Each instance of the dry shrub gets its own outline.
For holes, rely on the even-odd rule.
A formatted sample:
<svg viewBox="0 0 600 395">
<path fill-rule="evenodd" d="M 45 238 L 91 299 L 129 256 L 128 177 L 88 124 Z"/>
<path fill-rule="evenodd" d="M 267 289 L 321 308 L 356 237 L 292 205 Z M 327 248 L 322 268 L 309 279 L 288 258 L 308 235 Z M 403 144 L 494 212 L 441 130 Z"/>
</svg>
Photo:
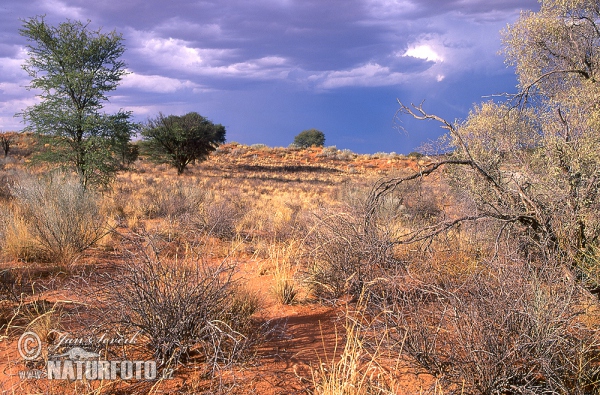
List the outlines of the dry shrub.
<svg viewBox="0 0 600 395">
<path fill-rule="evenodd" d="M 242 284 L 236 283 L 233 288 L 229 299 L 227 300 L 228 304 L 221 319 L 227 325 L 238 333 L 243 334 L 247 337 L 247 342 L 244 346 L 246 347 L 258 339 L 262 334 L 257 331 L 257 325 L 254 315 L 262 310 L 264 302 L 260 295 L 256 292 L 249 289 Z M 253 339 L 248 338 L 252 333 Z"/>
<path fill-rule="evenodd" d="M 29 295 L 33 295 L 40 292 L 44 289 L 44 284 L 37 280 L 51 272 L 50 270 L 46 273 L 41 272 L 22 267 L 22 265 L 18 264 L 11 267 L 7 266 L 0 268 L 0 301 L 7 300 L 16 303 L 22 302 L 25 297 Z"/>
<path fill-rule="evenodd" d="M 272 290 L 276 298 L 281 304 L 288 305 L 294 304 L 296 302 L 298 294 L 298 288 L 293 278 L 292 270 L 289 263 L 276 263 L 274 278 L 275 283 Z"/>
<path fill-rule="evenodd" d="M 287 193 L 276 193 L 279 191 L 273 190 L 268 197 L 263 196 L 257 196 L 252 203 L 252 205 L 238 226 L 241 233 L 255 239 L 258 238 L 266 240 L 271 243 L 285 242 L 289 240 L 302 239 L 307 232 L 307 213 L 306 206 L 312 203 L 309 199 Z"/>
<path fill-rule="evenodd" d="M 301 253 L 302 241 L 293 239 L 288 241 L 277 243 L 272 241 L 265 246 L 266 252 L 265 259 L 259 267 L 258 272 L 262 275 L 272 272 L 274 284 L 271 288 L 271 292 L 279 303 L 289 305 L 296 303 L 299 298 L 300 288 L 298 283 L 295 278 L 297 271 L 296 265 Z"/>
<path fill-rule="evenodd" d="M 16 271 L 10 268 L 7 268 L 0 270 L 0 301 L 6 300 L 10 300 L 17 301 L 19 298 L 18 286 L 21 282 L 21 279 L 18 279 L 16 275 Z"/>
<path fill-rule="evenodd" d="M 561 270 L 553 267 L 534 268 L 527 265 L 497 265 L 479 271 L 467 279 L 448 279 L 444 288 L 429 282 L 426 273 L 419 278 L 400 276 L 380 281 L 370 289 L 372 315 L 378 317 L 375 329 L 390 336 L 389 349 L 396 348 L 410 357 L 417 368 L 434 376 L 447 387 L 445 393 L 470 394 L 536 394 L 540 393 L 579 394 L 596 393 L 600 388 L 600 362 L 598 333 L 594 325 L 586 324 L 587 319 L 597 323 L 598 317 L 588 317 L 585 306 L 590 303 L 588 294 Z"/>
<path fill-rule="evenodd" d="M 14 178 L 6 172 L 2 172 L 0 175 L 0 201 L 8 201 L 12 198 L 11 189 L 14 184 Z"/>
<path fill-rule="evenodd" d="M 23 281 L 22 277 L 18 276 L 15 270 L 8 268 L 0 270 L 0 331 L 7 332 L 12 321 L 16 318 L 15 313 L 15 307 L 19 300 L 20 287 Z"/>
<path fill-rule="evenodd" d="M 188 182 L 164 180 L 155 180 L 151 176 L 126 185 L 120 185 L 113 197 L 113 210 L 117 215 L 131 217 L 135 216 L 148 219 L 163 218 L 171 222 L 176 222 L 189 216 L 197 214 L 199 208 L 204 198 L 205 192 L 197 185 Z"/>
<path fill-rule="evenodd" d="M 164 365 L 174 366 L 198 354 L 205 364 L 207 372 L 213 372 L 239 359 L 260 334 L 250 317 L 260 308 L 259 299 L 239 286 L 232 278 L 235 267 L 225 262 L 210 264 L 200 260 L 188 258 L 170 260 L 164 259 L 149 247 L 150 251 L 139 245 L 137 252 L 131 253 L 126 264 L 121 268 L 119 274 L 110 279 L 106 290 L 112 315 L 119 325 L 138 331 L 148 338 L 148 344 L 154 355 Z"/>
<path fill-rule="evenodd" d="M 57 331 L 61 329 L 61 321 L 63 313 L 62 305 L 58 303 L 52 303 L 42 299 L 38 299 L 26 304 L 22 309 L 21 316 L 26 320 L 26 330 L 32 331 L 38 335 L 43 342 L 47 342 L 50 341 L 50 336 L 53 331 Z"/>
<path fill-rule="evenodd" d="M 305 275 L 306 280 L 314 296 L 323 300 L 333 300 L 347 294 L 357 297 L 362 293 L 365 284 L 401 264 L 394 256 L 392 237 L 393 227 L 389 224 L 395 220 L 379 211 L 376 215 L 368 216 L 368 208 L 363 205 L 357 207 L 348 207 L 344 210 L 322 209 L 318 215 L 314 225 L 306 239 L 309 263 Z"/>
<path fill-rule="evenodd" d="M 245 204 L 236 193 L 229 193 L 225 196 L 219 198 L 214 194 L 208 194 L 202 206 L 200 214 L 196 221 L 196 225 L 205 233 L 225 240 L 233 238 L 237 233 L 237 224 L 243 217 L 245 213 Z"/>
<path fill-rule="evenodd" d="M 30 233 L 28 226 L 23 217 L 13 210 L 0 207 L 0 239 L 3 253 L 9 257 L 16 258 L 28 261 L 43 260 L 43 253 Z"/>
<path fill-rule="evenodd" d="M 586 251 L 581 252 L 576 261 L 576 273 L 580 281 L 590 290 L 595 294 L 600 294 L 600 248 L 596 246 L 590 246 Z"/>
<path fill-rule="evenodd" d="M 5 251 L 13 251 L 17 257 L 27 258 L 31 256 L 49 261 L 68 265 L 74 262 L 84 251 L 92 246 L 110 231 L 105 217 L 99 209 L 98 198 L 94 192 L 85 189 L 77 179 L 56 172 L 43 179 L 26 178 L 19 181 L 11 190 L 15 200 L 12 212 L 12 218 L 5 219 L 10 226 L 3 239 Z M 29 242 L 29 236 L 34 244 Z M 31 252 L 32 247 L 37 251 Z"/>
</svg>

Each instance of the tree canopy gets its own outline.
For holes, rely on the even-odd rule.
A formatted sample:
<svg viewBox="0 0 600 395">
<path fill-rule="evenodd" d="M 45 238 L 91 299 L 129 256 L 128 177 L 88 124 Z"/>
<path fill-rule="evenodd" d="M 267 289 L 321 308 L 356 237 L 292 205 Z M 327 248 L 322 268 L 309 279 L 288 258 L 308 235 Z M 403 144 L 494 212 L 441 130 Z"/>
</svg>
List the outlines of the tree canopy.
<svg viewBox="0 0 600 395">
<path fill-rule="evenodd" d="M 122 36 L 114 31 L 105 34 L 98 30 L 90 30 L 89 23 L 68 20 L 56 26 L 48 25 L 42 16 L 25 21 L 20 33 L 32 44 L 27 45 L 28 58 L 23 67 L 32 79 L 28 89 L 39 90 L 41 102 L 25 109 L 21 114 L 26 124 L 41 137 L 48 149 L 41 153 L 38 158 L 72 167 L 77 171 L 84 185 L 107 183 L 118 168 L 118 160 L 114 154 L 114 141 L 129 140 L 136 125 L 130 121 L 131 112 L 120 111 L 115 114 L 102 113 L 103 104 L 108 100 L 107 94 L 115 89 L 126 72 L 125 65 L 121 58 L 125 50 Z M 116 133 L 121 137 L 115 139 Z"/>
<path fill-rule="evenodd" d="M 308 129 L 310 130 L 305 130 L 300 133 L 296 135 L 294 140 L 293 145 L 303 148 L 307 148 L 312 146 L 316 146 L 320 147 L 324 146 L 325 142 L 325 136 L 323 132 L 316 129 Z"/>
<path fill-rule="evenodd" d="M 143 128 L 141 133 L 143 137 L 145 153 L 158 163 L 166 163 L 176 168 L 179 175 L 184 172 L 188 164 L 197 161 L 202 161 L 221 144 L 225 142 L 226 128 L 220 124 L 214 124 L 210 121 L 196 112 L 191 112 L 182 116 L 171 115 L 167 116 L 160 114 L 155 118 L 149 119 Z"/>
</svg>

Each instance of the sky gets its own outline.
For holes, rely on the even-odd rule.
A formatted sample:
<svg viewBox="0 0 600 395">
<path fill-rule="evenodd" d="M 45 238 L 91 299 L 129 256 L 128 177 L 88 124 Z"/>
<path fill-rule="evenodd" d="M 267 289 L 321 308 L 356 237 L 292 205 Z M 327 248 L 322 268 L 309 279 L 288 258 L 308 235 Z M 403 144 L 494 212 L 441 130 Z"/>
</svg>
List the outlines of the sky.
<svg viewBox="0 0 600 395">
<path fill-rule="evenodd" d="M 501 30 L 518 19 L 521 10 L 539 10 L 537 0 L 169 0 L 4 0 L 0 5 L 0 131 L 23 130 L 26 126 L 15 114 L 39 101 L 34 92 L 26 89 L 31 80 L 21 67 L 27 58 L 26 40 L 18 33 L 25 19 L 42 15 L 51 24 L 72 20 L 90 21 L 89 27 L 107 32 L 114 30 L 122 34 L 126 50 L 123 57 L 129 72 L 104 106 L 105 112 L 132 111 L 135 121 L 143 122 L 159 113 L 179 115 L 194 111 L 226 127 L 228 141 L 275 146 L 288 146 L 299 132 L 313 127 L 324 132 L 327 145 L 360 153 L 389 152 L 408 153 L 442 134 L 443 130 L 433 122 L 417 122 L 405 117 L 395 119 L 399 99 L 405 103 L 422 103 L 426 110 L 452 121 L 466 118 L 473 105 L 504 93 L 515 93 L 517 81 L 513 69 L 505 65 L 501 50 Z"/>
</svg>

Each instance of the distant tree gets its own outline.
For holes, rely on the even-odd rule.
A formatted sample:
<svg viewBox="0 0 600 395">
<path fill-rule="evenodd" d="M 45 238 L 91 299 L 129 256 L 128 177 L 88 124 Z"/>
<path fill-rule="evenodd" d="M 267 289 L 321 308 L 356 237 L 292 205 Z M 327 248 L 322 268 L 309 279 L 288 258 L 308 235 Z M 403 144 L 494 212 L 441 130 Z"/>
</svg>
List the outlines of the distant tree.
<svg viewBox="0 0 600 395">
<path fill-rule="evenodd" d="M 219 124 L 214 124 L 194 111 L 182 116 L 158 114 L 156 118 L 148 120 L 141 133 L 144 141 L 143 147 L 145 152 L 154 161 L 160 163 L 166 163 L 176 168 L 179 175 L 183 173 L 188 164 L 198 161 L 202 161 L 221 144 L 225 142 L 226 128 Z"/>
<path fill-rule="evenodd" d="M 111 137 L 111 144 L 114 148 L 116 157 L 120 163 L 120 167 L 124 169 L 137 160 L 139 155 L 139 146 L 131 142 L 132 131 L 128 124 L 123 124 L 122 127 L 116 127 Z"/>
<path fill-rule="evenodd" d="M 114 31 L 107 34 L 89 29 L 87 24 L 76 21 L 68 21 L 55 26 L 47 25 L 42 16 L 25 21 L 19 33 L 33 43 L 27 47 L 29 57 L 23 67 L 33 79 L 27 89 L 40 90 L 41 102 L 26 109 L 20 114 L 48 149 L 37 155 L 37 159 L 58 163 L 75 168 L 83 185 L 107 183 L 119 168 L 118 159 L 115 154 L 115 141 L 129 140 L 135 125 L 130 121 L 131 113 L 120 111 L 115 114 L 102 113 L 103 102 L 108 100 L 106 94 L 115 89 L 126 72 L 124 62 L 119 59 L 126 50 L 122 43 L 122 36 Z"/>
<path fill-rule="evenodd" d="M 0 132 L 0 146 L 4 152 L 4 157 L 8 157 L 7 156 L 10 150 L 12 144 L 14 140 L 15 134 L 14 132 Z"/>
<path fill-rule="evenodd" d="M 310 130 L 305 130 L 300 133 L 296 136 L 293 143 L 294 145 L 303 148 L 307 148 L 312 146 L 316 146 L 320 147 L 324 146 L 325 142 L 325 137 L 324 133 L 316 129 L 308 129 Z"/>
</svg>

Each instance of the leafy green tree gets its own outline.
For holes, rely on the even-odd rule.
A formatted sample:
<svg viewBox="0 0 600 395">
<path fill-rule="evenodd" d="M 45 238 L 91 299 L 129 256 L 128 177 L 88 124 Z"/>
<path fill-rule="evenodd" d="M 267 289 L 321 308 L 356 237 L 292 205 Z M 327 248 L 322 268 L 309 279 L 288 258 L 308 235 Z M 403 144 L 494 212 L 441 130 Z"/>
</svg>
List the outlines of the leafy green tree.
<svg viewBox="0 0 600 395">
<path fill-rule="evenodd" d="M 313 146 L 322 147 L 325 143 L 325 137 L 324 133 L 316 129 L 308 129 L 310 130 L 305 130 L 300 133 L 296 135 L 294 140 L 293 145 L 303 148 L 307 148 Z"/>
<path fill-rule="evenodd" d="M 206 160 L 208 155 L 216 149 L 218 145 L 225 142 L 226 128 L 220 124 L 214 124 L 196 112 L 191 112 L 181 116 L 159 114 L 156 118 L 148 120 L 141 133 L 144 141 L 144 152 L 156 162 L 169 164 L 177 169 L 178 174 L 182 174 L 189 163 Z"/>
<path fill-rule="evenodd" d="M 131 113 L 120 111 L 115 114 L 102 113 L 103 103 L 108 100 L 107 93 L 116 89 L 122 77 L 126 74 L 125 63 L 120 59 L 125 50 L 122 37 L 114 31 L 105 34 L 98 30 L 90 30 L 88 25 L 78 21 L 67 21 L 55 26 L 48 25 L 42 16 L 25 21 L 19 33 L 32 43 L 27 46 L 28 58 L 23 67 L 32 79 L 28 89 L 40 90 L 40 103 L 27 108 L 21 114 L 25 122 L 38 136 L 46 148 L 36 158 L 76 169 L 84 186 L 91 184 L 106 184 L 120 167 L 115 152 L 115 141 L 129 140 L 135 125 L 130 121 Z M 121 138 L 114 138 L 117 133 Z"/>
</svg>

